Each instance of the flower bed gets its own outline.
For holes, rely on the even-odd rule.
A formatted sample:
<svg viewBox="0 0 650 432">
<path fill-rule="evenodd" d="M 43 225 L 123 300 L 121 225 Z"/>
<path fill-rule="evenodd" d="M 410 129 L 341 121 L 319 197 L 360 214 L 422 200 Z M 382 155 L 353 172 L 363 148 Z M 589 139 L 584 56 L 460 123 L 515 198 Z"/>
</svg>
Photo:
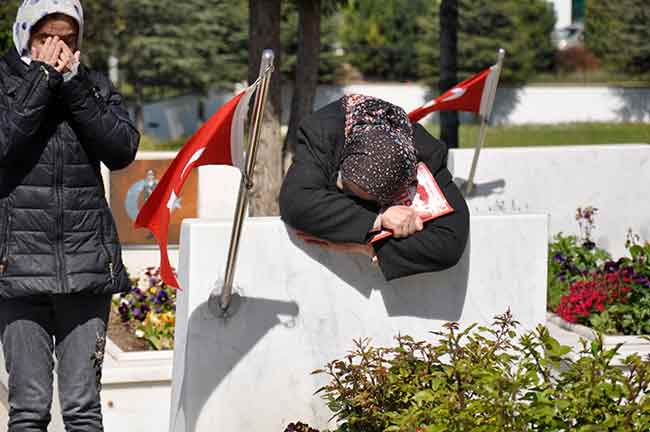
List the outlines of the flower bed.
<svg viewBox="0 0 650 432">
<path fill-rule="evenodd" d="M 549 309 L 568 323 L 588 326 L 598 332 L 613 335 L 650 335 L 650 243 L 641 244 L 638 236 L 629 233 L 626 243 L 629 256 L 613 261 L 607 252 L 598 248 L 591 239 L 596 209 L 589 207 L 585 209 L 578 209 L 576 217 L 581 227 L 581 237 L 557 235 L 549 248 Z"/>
<path fill-rule="evenodd" d="M 109 338 L 125 351 L 142 350 L 168 350 L 173 349 L 174 343 L 173 339 L 174 335 L 176 296 L 176 291 L 161 280 L 158 268 L 148 267 L 136 278 L 132 279 L 132 289 L 128 292 L 114 297 L 111 313 L 111 322 L 109 326 Z"/>
</svg>

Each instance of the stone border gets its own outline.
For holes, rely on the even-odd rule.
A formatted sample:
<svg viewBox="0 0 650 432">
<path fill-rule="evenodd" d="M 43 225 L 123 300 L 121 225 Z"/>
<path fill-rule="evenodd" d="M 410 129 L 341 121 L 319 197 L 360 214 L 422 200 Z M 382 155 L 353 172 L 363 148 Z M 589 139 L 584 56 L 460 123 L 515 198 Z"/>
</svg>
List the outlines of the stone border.
<svg viewBox="0 0 650 432">
<path fill-rule="evenodd" d="M 124 351 L 109 339 L 107 337 L 105 353 L 105 362 L 102 383 L 107 384 L 142 383 L 155 382 L 171 382 L 173 357 L 173 350 L 153 351 L 140 351 L 128 352 Z"/>
<path fill-rule="evenodd" d="M 617 335 L 604 335 L 603 339 L 605 347 L 609 349 L 614 348 L 617 344 L 622 344 L 616 358 L 619 362 L 628 355 L 636 353 L 643 357 L 650 356 L 650 342 L 642 337 L 634 335 L 629 336 Z M 597 331 L 583 325 L 570 323 L 566 321 L 556 314 L 551 312 L 547 312 L 547 321 L 574 335 L 578 338 L 582 337 L 588 340 L 596 340 Z"/>
</svg>

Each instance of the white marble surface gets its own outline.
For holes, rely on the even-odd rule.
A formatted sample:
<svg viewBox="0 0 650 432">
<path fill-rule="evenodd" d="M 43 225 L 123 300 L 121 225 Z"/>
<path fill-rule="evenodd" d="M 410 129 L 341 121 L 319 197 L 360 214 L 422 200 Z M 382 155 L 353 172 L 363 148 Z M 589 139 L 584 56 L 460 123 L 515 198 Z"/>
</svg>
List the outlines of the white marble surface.
<svg viewBox="0 0 650 432">
<path fill-rule="evenodd" d="M 583 325 L 570 323 L 565 321 L 557 315 L 549 312 L 546 319 L 547 323 L 552 335 L 564 344 L 572 347 L 575 353 L 579 352 L 582 346 L 579 339 L 584 339 L 588 341 L 597 339 L 597 333 L 592 329 Z M 636 354 L 645 359 L 650 355 L 650 342 L 643 336 L 631 335 L 627 336 L 623 335 L 603 335 L 603 341 L 605 349 L 613 349 L 619 345 L 620 346 L 614 359 L 615 364 L 620 365 L 625 358 L 630 355 Z"/>
<path fill-rule="evenodd" d="M 595 218 L 594 239 L 598 245 L 607 249 L 617 258 L 625 254 L 624 244 L 628 228 L 641 235 L 643 239 L 650 240 L 650 202 L 647 198 L 647 188 L 650 183 L 650 145 L 643 144 L 590 146 L 509 148 L 486 148 L 481 152 L 475 180 L 477 187 L 474 195 L 469 198 L 468 205 L 472 214 L 502 214 L 536 212 L 550 214 L 550 235 L 560 232 L 576 235 L 579 231 L 575 216 L 576 208 L 592 205 L 600 210 Z M 449 166 L 455 178 L 467 179 L 474 150 L 461 149 L 450 151 Z"/>
<path fill-rule="evenodd" d="M 231 223 L 222 222 L 185 221 L 182 230 L 180 280 L 184 289 L 178 297 L 170 430 L 174 432 L 194 432 L 208 430 L 239 431 L 282 431 L 290 421 L 306 421 L 317 427 L 325 427 L 331 414 L 314 392 L 326 381 L 326 377 L 309 373 L 350 350 L 354 338 L 371 337 L 375 344 L 392 344 L 394 336 L 401 332 L 423 339 L 448 320 L 489 323 L 493 316 L 510 308 L 525 328 L 532 328 L 545 318 L 547 215 L 473 216 L 471 240 L 461 262 L 454 268 L 444 272 L 420 275 L 389 283 L 363 258 L 340 253 L 332 254 L 312 246 L 307 246 L 289 236 L 283 223 L 277 218 L 249 219 L 245 223 L 235 281 L 243 300 L 234 315 L 228 319 L 216 318 L 208 309 L 207 298 L 224 270 Z"/>
</svg>

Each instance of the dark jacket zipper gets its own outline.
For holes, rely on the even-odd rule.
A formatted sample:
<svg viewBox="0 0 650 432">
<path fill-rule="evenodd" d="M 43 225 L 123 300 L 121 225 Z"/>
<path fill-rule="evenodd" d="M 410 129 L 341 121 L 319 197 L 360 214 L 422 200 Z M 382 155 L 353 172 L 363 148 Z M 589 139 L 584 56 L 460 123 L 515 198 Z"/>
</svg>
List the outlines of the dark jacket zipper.
<svg viewBox="0 0 650 432">
<path fill-rule="evenodd" d="M 62 251 L 63 243 L 63 204 L 62 200 L 63 176 L 63 151 L 60 139 L 55 134 L 55 165 L 54 169 L 55 175 L 55 182 L 54 186 L 56 199 L 55 242 L 57 280 L 61 282 L 63 293 L 68 292 L 67 279 L 64 273 L 64 260 Z"/>
<path fill-rule="evenodd" d="M 8 264 L 8 252 L 9 238 L 11 222 L 11 215 L 7 207 L 7 216 L 6 225 L 4 231 L 2 252 L 0 254 L 0 276 L 5 274 L 7 270 Z"/>
<path fill-rule="evenodd" d="M 103 214 L 100 213 L 100 242 L 103 249 L 108 260 L 108 267 L 111 283 L 112 285 L 115 281 L 114 266 L 110 252 L 106 244 L 104 232 L 104 219 Z"/>
</svg>

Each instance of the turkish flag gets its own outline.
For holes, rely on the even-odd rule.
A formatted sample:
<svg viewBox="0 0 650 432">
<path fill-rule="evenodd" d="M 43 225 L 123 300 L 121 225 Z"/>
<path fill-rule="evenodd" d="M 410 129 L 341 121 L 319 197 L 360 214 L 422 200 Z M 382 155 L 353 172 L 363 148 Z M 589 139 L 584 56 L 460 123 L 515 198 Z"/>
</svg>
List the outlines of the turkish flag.
<svg viewBox="0 0 650 432">
<path fill-rule="evenodd" d="M 244 171 L 243 150 L 244 125 L 248 109 L 250 98 L 257 87 L 257 83 L 238 94 L 219 109 L 184 145 L 160 180 L 152 193 L 140 210 L 134 224 L 136 228 L 148 228 L 158 242 L 160 250 L 160 269 L 161 279 L 169 285 L 178 289 L 179 285 L 168 257 L 168 232 L 170 216 L 176 200 L 180 195 L 184 182 L 195 167 L 206 165 L 232 165 Z"/>
<path fill-rule="evenodd" d="M 415 123 L 430 113 L 436 111 L 465 111 L 478 113 L 483 116 L 489 115 L 491 108 L 490 93 L 497 86 L 499 70 L 496 64 L 489 68 L 479 73 L 456 85 L 435 99 L 416 109 L 409 113 L 409 118 L 413 124 Z"/>
</svg>

